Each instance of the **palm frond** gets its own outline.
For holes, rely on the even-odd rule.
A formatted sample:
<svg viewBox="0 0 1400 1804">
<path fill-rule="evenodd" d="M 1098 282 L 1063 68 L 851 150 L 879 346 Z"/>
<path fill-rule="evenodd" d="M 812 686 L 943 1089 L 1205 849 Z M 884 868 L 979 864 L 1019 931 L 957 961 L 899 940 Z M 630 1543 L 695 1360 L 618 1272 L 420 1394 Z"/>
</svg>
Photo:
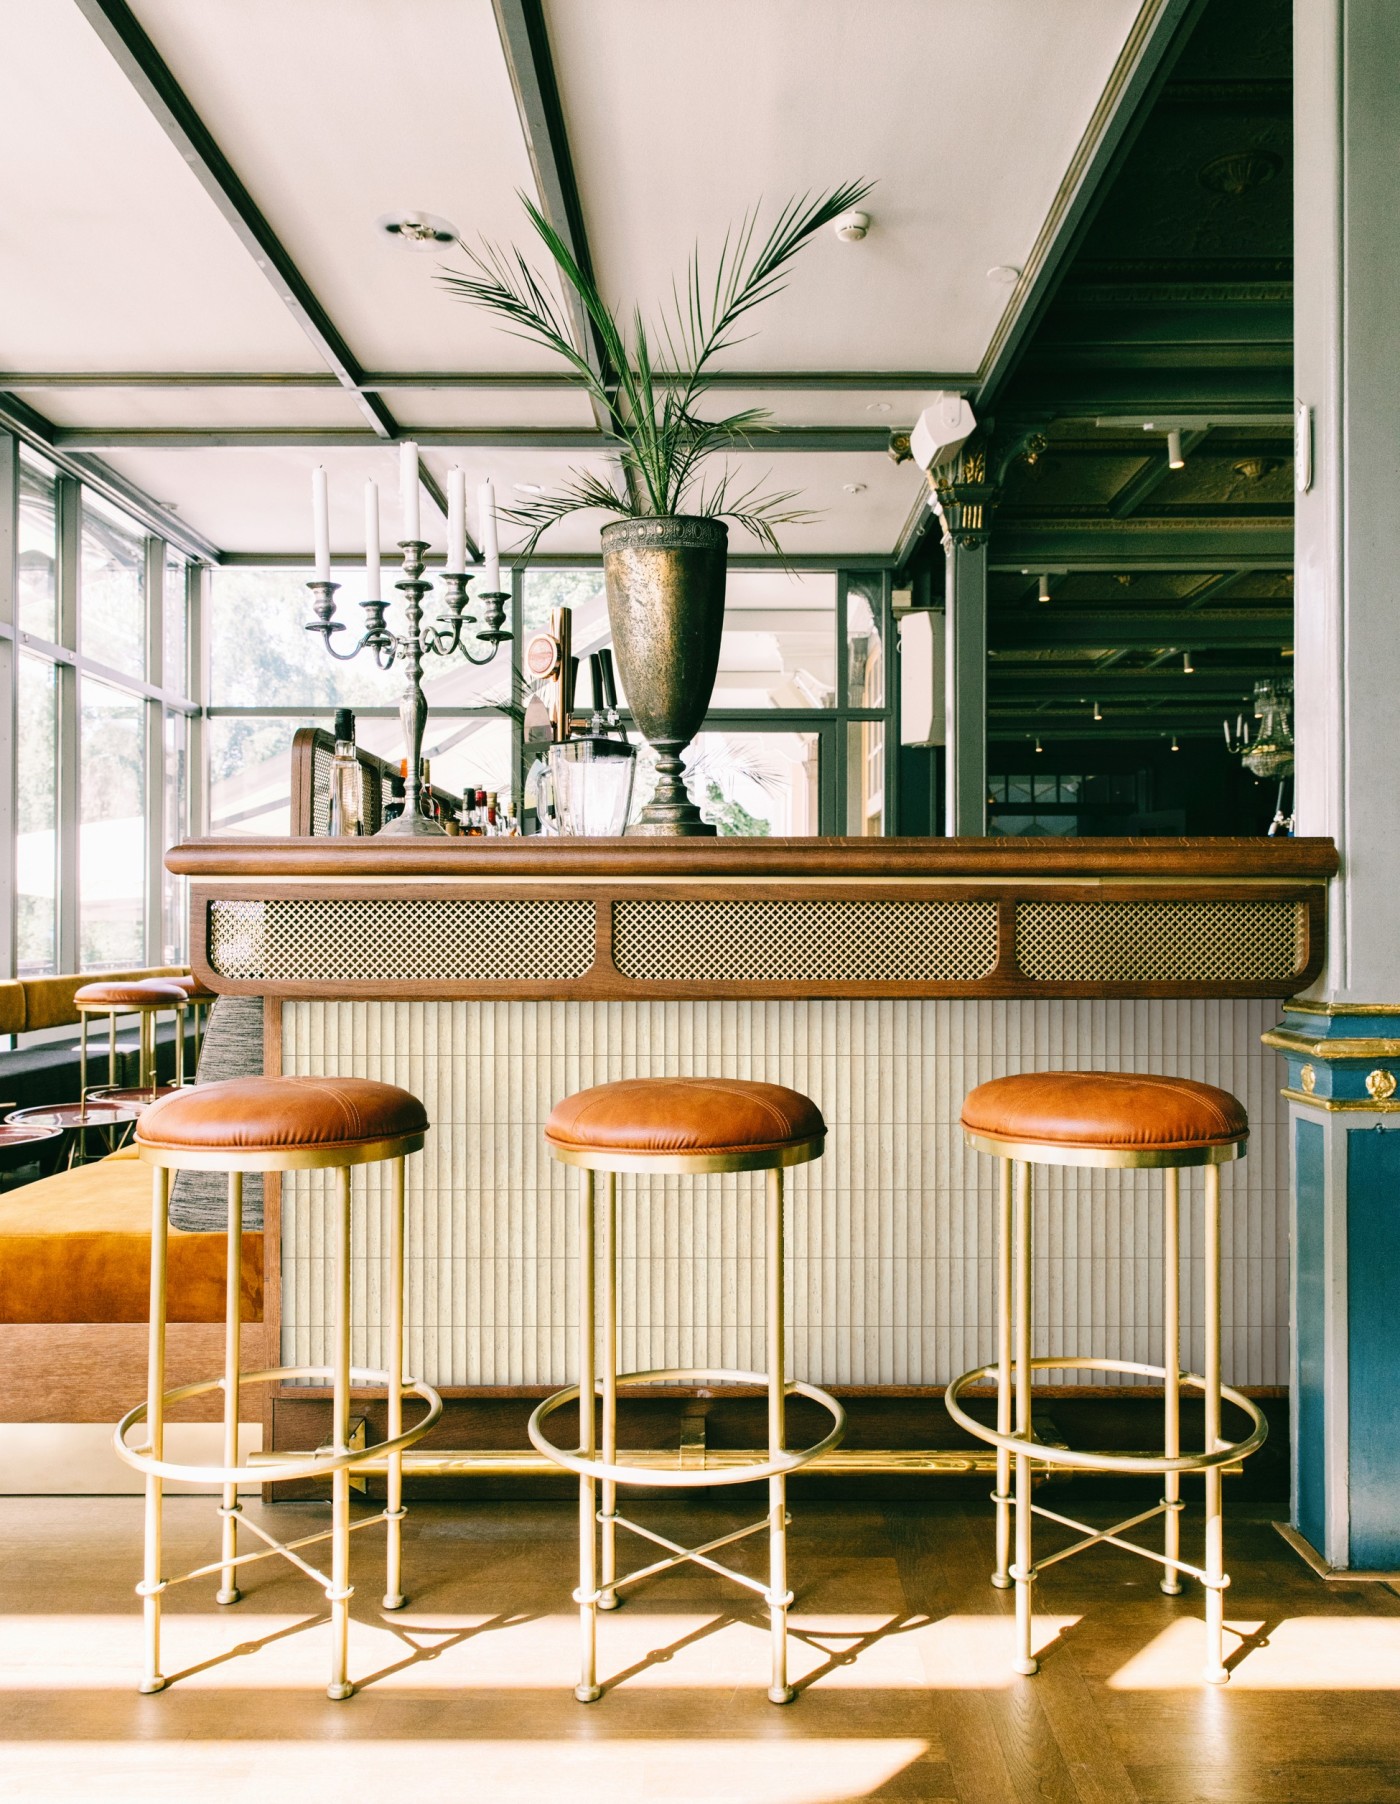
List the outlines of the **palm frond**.
<svg viewBox="0 0 1400 1804">
<path fill-rule="evenodd" d="M 502 511 L 528 534 L 521 554 L 530 557 L 547 528 L 573 512 L 596 508 L 622 516 L 692 512 L 729 517 L 781 556 L 775 528 L 813 517 L 810 510 L 789 508 L 796 491 L 761 495 L 757 484 L 736 492 L 727 471 L 708 489 L 695 489 L 703 463 L 713 456 L 745 447 L 772 427 L 768 411 L 756 407 L 708 420 L 697 409 L 713 382 L 713 360 L 742 340 L 741 327 L 751 312 L 783 290 L 789 263 L 812 236 L 865 198 L 872 184 L 852 181 L 816 198 L 808 194 L 788 200 L 761 241 L 757 205 L 726 233 L 712 274 L 707 277 L 697 245 L 654 332 L 636 309 L 626 329 L 558 232 L 528 197 L 520 196 L 531 225 L 580 308 L 586 329 L 580 344 L 573 321 L 523 255 L 483 242 L 477 249 L 458 242 L 467 270 L 445 270 L 439 278 L 448 292 L 495 315 L 506 331 L 564 359 L 604 419 L 627 481 L 625 497 L 590 472 L 573 471 L 556 492 Z M 668 369 L 656 368 L 652 339 L 664 350 Z"/>
</svg>

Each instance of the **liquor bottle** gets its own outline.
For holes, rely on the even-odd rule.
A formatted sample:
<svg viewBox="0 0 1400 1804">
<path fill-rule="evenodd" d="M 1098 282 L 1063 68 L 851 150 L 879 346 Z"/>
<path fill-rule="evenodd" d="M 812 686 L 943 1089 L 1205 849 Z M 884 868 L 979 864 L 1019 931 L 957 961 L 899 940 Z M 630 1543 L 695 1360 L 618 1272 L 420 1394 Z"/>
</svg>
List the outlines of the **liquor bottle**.
<svg viewBox="0 0 1400 1804">
<path fill-rule="evenodd" d="M 430 761 L 426 758 L 421 761 L 420 793 L 419 800 L 419 813 L 433 821 L 439 819 L 439 809 L 431 789 L 431 772 Z"/>
<path fill-rule="evenodd" d="M 487 792 L 486 797 L 484 831 L 487 836 L 496 836 L 500 834 L 501 830 L 498 807 L 498 798 L 496 792 Z"/>
<path fill-rule="evenodd" d="M 338 709 L 335 716 L 335 752 L 330 774 L 329 797 L 329 833 L 333 836 L 358 836 L 364 833 L 361 793 L 361 774 L 356 751 L 354 714 L 350 709 Z"/>
</svg>

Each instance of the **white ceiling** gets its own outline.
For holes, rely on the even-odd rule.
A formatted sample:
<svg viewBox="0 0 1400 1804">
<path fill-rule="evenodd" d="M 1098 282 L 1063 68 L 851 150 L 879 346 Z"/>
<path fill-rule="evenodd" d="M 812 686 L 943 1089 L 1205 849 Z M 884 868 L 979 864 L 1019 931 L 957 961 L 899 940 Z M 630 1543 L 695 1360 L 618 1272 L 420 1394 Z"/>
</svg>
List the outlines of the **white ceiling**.
<svg viewBox="0 0 1400 1804">
<path fill-rule="evenodd" d="M 797 260 L 788 291 L 754 319 L 755 336 L 726 357 L 734 371 L 916 371 L 971 378 L 984 356 L 1013 293 L 986 271 L 1027 261 L 1139 11 L 1141 0 L 797 0 L 547 0 L 548 26 L 589 245 L 605 291 L 620 303 L 654 305 L 698 241 L 710 257 L 747 206 L 860 176 L 875 179 L 870 237 L 851 246 L 826 233 Z M 516 193 L 534 193 L 529 154 L 488 0 L 133 0 L 140 22 L 364 370 L 498 373 L 549 369 L 548 359 L 441 291 L 436 255 L 413 255 L 375 230 L 376 216 L 419 206 L 449 218 L 464 235 L 529 246 Z M 0 364 L 10 371 L 324 372 L 318 354 L 72 0 L 0 0 L 0 32 L 15 70 L 0 118 Z M 391 450 L 246 448 L 112 450 L 106 460 L 224 550 L 307 551 L 310 467 L 329 469 L 337 550 L 358 550 L 364 474 L 395 485 Z M 367 429 L 350 394 L 272 386 L 260 388 L 35 388 L 22 398 L 60 427 Z M 735 463 L 803 494 L 821 518 L 783 532 L 792 553 L 890 552 L 918 496 L 919 476 L 877 453 L 757 452 Z M 402 428 L 590 427 L 592 414 L 576 391 L 531 387 L 384 390 L 383 399 Z M 883 429 L 910 425 L 927 391 L 870 387 L 821 391 L 723 389 L 710 399 L 717 410 L 767 404 L 783 425 Z M 516 482 L 549 483 L 588 454 L 517 449 L 428 452 L 439 480 L 453 460 L 511 493 Z M 597 515 L 562 526 L 545 549 L 596 550 Z"/>
</svg>

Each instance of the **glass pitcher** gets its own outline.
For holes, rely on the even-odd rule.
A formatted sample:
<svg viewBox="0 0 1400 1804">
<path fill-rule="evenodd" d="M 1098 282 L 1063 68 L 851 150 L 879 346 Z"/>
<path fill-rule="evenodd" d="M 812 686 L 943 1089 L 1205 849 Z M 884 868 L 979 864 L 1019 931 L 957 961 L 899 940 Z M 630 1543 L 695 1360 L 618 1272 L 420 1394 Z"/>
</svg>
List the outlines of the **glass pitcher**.
<svg viewBox="0 0 1400 1804">
<path fill-rule="evenodd" d="M 636 766 L 635 748 L 626 740 L 584 736 L 549 747 L 548 767 L 539 780 L 537 809 L 543 833 L 566 836 L 621 837 L 627 824 Z"/>
</svg>

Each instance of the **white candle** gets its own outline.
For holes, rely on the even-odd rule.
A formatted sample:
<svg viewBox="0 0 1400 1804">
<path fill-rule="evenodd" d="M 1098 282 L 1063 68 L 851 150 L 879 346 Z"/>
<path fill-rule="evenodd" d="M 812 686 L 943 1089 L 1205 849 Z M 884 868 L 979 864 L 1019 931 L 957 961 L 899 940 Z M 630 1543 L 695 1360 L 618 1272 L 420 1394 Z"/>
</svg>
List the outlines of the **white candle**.
<svg viewBox="0 0 1400 1804">
<path fill-rule="evenodd" d="M 447 558 L 447 570 L 452 573 L 463 573 L 466 568 L 466 525 L 465 474 L 460 466 L 454 465 L 449 470 L 447 499 L 448 503 L 447 527 L 448 531 Z"/>
<path fill-rule="evenodd" d="M 407 541 L 420 541 L 418 445 L 411 440 L 401 444 L 400 471 L 402 514 L 402 540 Z"/>
<path fill-rule="evenodd" d="M 501 593 L 498 534 L 493 484 L 489 479 L 479 487 L 480 527 L 484 568 L 483 593 Z"/>
<path fill-rule="evenodd" d="M 366 600 L 377 600 L 381 598 L 380 518 L 377 484 L 371 479 L 365 484 L 365 536 Z"/>
<path fill-rule="evenodd" d="M 312 489 L 316 580 L 329 582 L 331 565 L 328 514 L 328 490 L 327 475 L 324 466 L 317 465 L 313 470 Z"/>
</svg>

